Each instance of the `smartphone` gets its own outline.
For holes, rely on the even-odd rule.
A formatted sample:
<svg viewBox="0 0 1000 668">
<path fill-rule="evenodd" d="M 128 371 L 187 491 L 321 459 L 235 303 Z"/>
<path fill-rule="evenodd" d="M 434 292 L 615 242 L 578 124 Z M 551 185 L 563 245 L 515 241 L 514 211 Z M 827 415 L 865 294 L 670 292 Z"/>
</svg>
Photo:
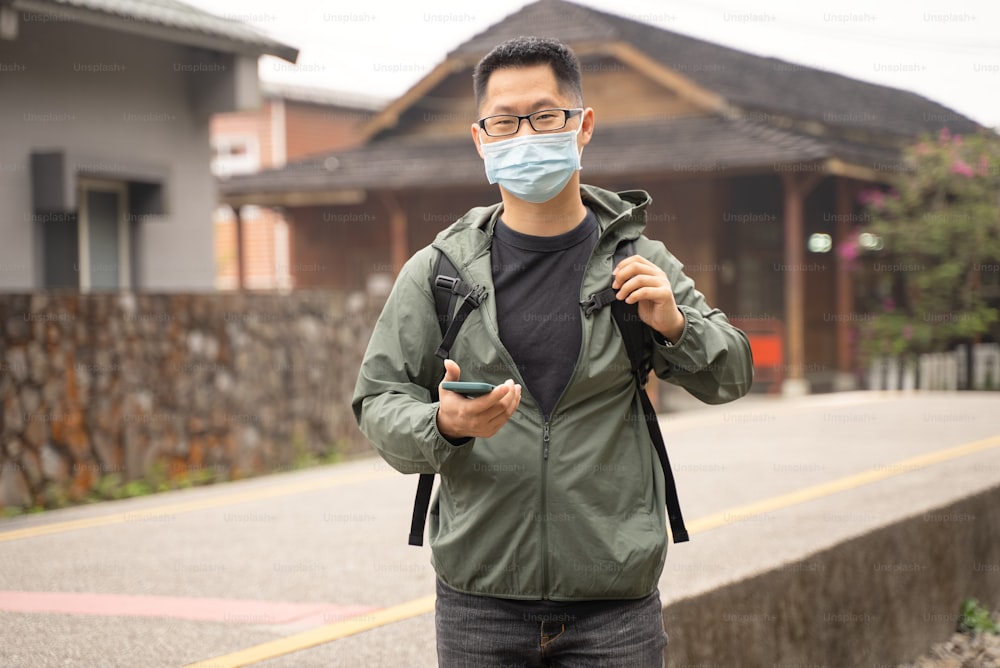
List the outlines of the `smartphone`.
<svg viewBox="0 0 1000 668">
<path fill-rule="evenodd" d="M 444 381 L 441 386 L 443 389 L 459 393 L 467 397 L 475 397 L 490 393 L 496 387 L 488 383 L 478 382 L 450 381 Z"/>
</svg>

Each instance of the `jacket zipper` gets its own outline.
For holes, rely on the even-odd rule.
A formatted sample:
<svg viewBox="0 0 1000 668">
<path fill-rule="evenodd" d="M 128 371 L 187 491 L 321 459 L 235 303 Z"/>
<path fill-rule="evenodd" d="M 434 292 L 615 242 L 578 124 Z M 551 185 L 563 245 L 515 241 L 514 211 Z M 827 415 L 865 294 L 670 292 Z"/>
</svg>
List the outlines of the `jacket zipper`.
<svg viewBox="0 0 1000 668">
<path fill-rule="evenodd" d="M 541 553 L 542 587 L 541 594 L 543 599 L 547 598 L 548 586 L 548 567 L 547 542 L 548 538 L 546 513 L 547 461 L 549 452 L 550 432 L 550 418 L 544 415 L 539 405 L 539 414 L 543 421 L 543 435 L 540 492 L 540 511 L 538 519 L 541 525 Z M 501 357 L 507 365 L 512 378 L 522 386 L 522 392 L 526 386 L 512 357 L 499 338 L 498 323 L 490 321 L 488 309 L 480 315 L 489 325 L 486 329 Z M 476 258 L 486 249 L 480 249 L 472 258 Z M 458 273 L 461 277 L 461 268 Z M 456 268 L 460 265 L 455 264 Z"/>
<path fill-rule="evenodd" d="M 548 551 L 547 546 L 548 538 L 547 493 L 547 463 L 550 451 L 552 416 L 558 415 L 558 408 L 566 392 L 572 384 L 588 346 L 587 326 L 585 318 L 581 317 L 580 321 L 581 329 L 581 344 L 573 373 L 553 407 L 552 415 L 548 416 L 542 415 L 543 421 L 542 443 L 543 441 L 542 455 L 541 505 L 542 513 L 541 517 L 542 577 L 543 581 L 542 594 L 542 599 L 548 599 L 549 584 L 548 569 Z M 595 256 L 593 252 L 581 280 L 581 292 L 588 272 Z M 600 235 L 595 251 L 600 242 L 604 235 Z"/>
<path fill-rule="evenodd" d="M 550 416 L 545 416 L 539 405 L 539 414 L 543 421 L 543 434 L 540 493 L 540 510 L 539 521 L 541 525 L 541 551 L 542 587 L 542 598 L 547 600 L 548 585 L 548 556 L 547 543 L 548 539 L 547 522 L 547 461 L 549 453 L 550 433 Z M 515 363 L 509 352 L 500 340 L 497 323 L 489 321 L 487 309 L 481 316 L 492 325 L 486 329 L 498 351 L 510 370 L 512 378 L 525 389 L 526 384 L 521 376 Z M 482 249 L 473 256 L 478 257 Z M 578 355 L 577 365 L 581 361 Z M 556 406 L 563 396 L 561 394 Z"/>
<path fill-rule="evenodd" d="M 550 433 L 550 423 L 547 417 L 543 424 L 543 453 L 541 487 L 541 515 L 539 519 L 541 524 L 541 542 L 542 548 L 541 552 L 542 580 L 542 600 L 546 599 L 549 588 L 548 565 L 548 551 L 547 547 L 548 537 L 547 494 L 547 461 L 549 453 Z"/>
<path fill-rule="evenodd" d="M 541 504 L 541 556 L 542 578 L 542 600 L 548 600 L 549 583 L 548 564 L 547 471 L 547 462 L 550 450 L 551 432 L 551 416 L 540 415 L 543 420 L 542 475 L 540 488 Z M 574 371 L 555 404 L 551 413 L 556 416 L 559 404 L 575 377 L 587 345 L 587 330 L 585 318 L 581 317 L 581 345 Z M 515 363 L 499 337 L 498 329 L 487 326 L 487 330 L 493 339 L 494 343 L 520 385 L 525 386 Z M 595 245 L 595 251 L 610 231 L 611 227 L 621 218 L 623 214 L 612 221 L 600 235 Z M 594 258 L 593 251 L 581 281 L 581 291 Z M 487 244 L 474 254 L 474 258 L 487 248 Z M 439 248 L 439 252 L 444 252 Z"/>
</svg>

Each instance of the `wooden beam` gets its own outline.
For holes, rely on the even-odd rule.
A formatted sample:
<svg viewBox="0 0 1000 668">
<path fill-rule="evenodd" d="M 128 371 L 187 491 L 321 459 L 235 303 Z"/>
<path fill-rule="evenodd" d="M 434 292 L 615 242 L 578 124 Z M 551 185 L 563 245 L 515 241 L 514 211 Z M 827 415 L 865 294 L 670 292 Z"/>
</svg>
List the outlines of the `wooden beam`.
<svg viewBox="0 0 1000 668">
<path fill-rule="evenodd" d="M 445 60 L 437 66 L 402 95 L 391 102 L 360 128 L 360 144 L 366 143 L 381 131 L 394 127 L 398 122 L 403 113 L 431 91 L 436 86 L 449 76 L 462 70 L 474 66 L 475 62 L 471 61 L 467 58 L 453 57 Z"/>
<path fill-rule="evenodd" d="M 854 230 L 853 203 L 858 187 L 857 182 L 841 177 L 836 177 L 835 203 L 836 219 L 834 235 L 834 249 L 836 253 L 836 285 L 837 374 L 835 380 L 835 389 L 842 390 L 855 389 L 854 376 L 854 352 L 852 344 L 852 333 L 855 328 L 851 315 L 854 309 L 853 290 L 849 260 L 845 259 L 840 252 L 842 245 L 848 241 Z"/>
<path fill-rule="evenodd" d="M 287 245 L 288 255 L 286 259 L 287 265 L 287 274 L 289 278 L 289 289 L 294 290 L 298 282 L 298 273 L 293 269 L 301 265 L 298 259 L 298 250 L 297 252 L 298 241 L 297 237 L 301 230 L 295 224 L 294 215 L 291 211 L 284 209 L 278 210 L 280 217 L 284 219 L 287 231 Z"/>
<path fill-rule="evenodd" d="M 237 265 L 237 289 L 242 292 L 245 288 L 246 260 L 244 246 L 244 232 L 243 223 L 240 206 L 233 207 L 235 219 L 236 255 Z"/>
<path fill-rule="evenodd" d="M 275 207 L 330 206 L 343 205 L 355 205 L 364 203 L 367 197 L 366 190 L 359 189 L 302 191 L 288 191 L 257 193 L 244 193 L 228 195 L 220 194 L 220 201 L 235 208 L 244 205 L 253 205 Z"/>
<path fill-rule="evenodd" d="M 389 215 L 390 229 L 390 254 L 392 262 L 394 275 L 398 275 L 403 266 L 409 257 L 408 236 L 408 219 L 405 211 L 399 204 L 398 200 L 392 191 L 380 191 L 380 197 Z"/>
<path fill-rule="evenodd" d="M 786 394 L 806 394 L 810 389 L 804 376 L 805 360 L 805 268 L 804 203 L 807 196 L 825 175 L 819 172 L 800 172 L 789 171 L 781 173 L 784 195 L 784 285 L 787 359 L 788 370 L 782 390 Z"/>
<path fill-rule="evenodd" d="M 828 174 L 835 175 L 858 180 L 876 183 L 889 183 L 892 177 L 891 172 L 881 171 L 876 171 L 873 167 L 854 164 L 850 163 L 838 158 L 831 158 L 826 161 L 826 170 Z"/>
<path fill-rule="evenodd" d="M 628 65 L 675 93 L 681 98 L 687 100 L 707 112 L 720 113 L 726 111 L 728 104 L 723 97 L 698 85 L 691 79 L 660 63 L 626 42 L 613 42 L 604 47 L 602 51 Z"/>
<path fill-rule="evenodd" d="M 366 143 L 380 132 L 393 128 L 405 112 L 422 99 L 432 90 L 450 76 L 468 70 L 468 79 L 470 94 L 472 87 L 472 70 L 482 56 L 486 56 L 485 52 L 480 54 L 468 54 L 450 57 L 438 65 L 403 94 L 388 104 L 361 127 L 359 131 L 361 144 Z M 608 51 L 602 42 L 572 43 L 574 53 L 579 57 L 594 53 L 604 53 Z"/>
</svg>

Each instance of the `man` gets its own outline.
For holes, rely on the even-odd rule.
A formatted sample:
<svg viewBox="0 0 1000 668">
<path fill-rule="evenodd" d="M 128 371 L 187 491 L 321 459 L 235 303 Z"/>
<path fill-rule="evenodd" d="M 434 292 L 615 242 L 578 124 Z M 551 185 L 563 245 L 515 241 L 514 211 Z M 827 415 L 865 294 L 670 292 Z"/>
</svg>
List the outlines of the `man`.
<svg viewBox="0 0 1000 668">
<path fill-rule="evenodd" d="M 361 428 L 386 461 L 402 472 L 440 473 L 440 490 L 432 508 L 429 532 L 437 585 L 436 624 L 439 664 L 444 667 L 525 666 L 661 666 L 666 641 L 657 586 L 666 554 L 664 479 L 643 418 L 623 341 L 608 307 L 585 317 L 580 301 L 611 283 L 618 299 L 638 304 L 655 373 L 709 403 L 729 402 L 747 393 L 753 376 L 747 338 L 707 303 L 662 244 L 641 235 L 650 198 L 641 190 L 618 194 L 579 184 L 580 155 L 595 131 L 595 111 L 583 106 L 579 62 L 569 49 L 554 40 L 516 38 L 498 46 L 475 67 L 474 84 L 479 118 L 470 131 L 491 183 L 499 183 L 502 204 L 471 210 L 404 265 L 372 336 L 356 385 L 353 406 Z M 444 364 L 434 356 L 441 337 L 431 282 L 438 251 L 449 257 L 466 283 L 486 289 L 486 299 L 466 320 Z M 438 387 L 439 402 L 431 398 L 443 375 L 444 380 L 484 381 L 498 386 L 486 395 L 470 398 Z M 622 238 L 636 239 L 636 254 L 612 268 L 614 249 Z"/>
</svg>

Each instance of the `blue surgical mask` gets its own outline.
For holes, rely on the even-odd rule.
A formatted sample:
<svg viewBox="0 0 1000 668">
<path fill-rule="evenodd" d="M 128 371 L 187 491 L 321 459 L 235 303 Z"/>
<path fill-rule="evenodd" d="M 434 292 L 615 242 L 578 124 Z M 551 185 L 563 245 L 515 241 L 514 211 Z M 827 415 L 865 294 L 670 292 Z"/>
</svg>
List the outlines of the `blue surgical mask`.
<svg viewBox="0 0 1000 668">
<path fill-rule="evenodd" d="M 577 130 L 548 134 L 526 135 L 506 140 L 481 144 L 485 161 L 485 168 L 489 183 L 498 184 L 518 198 L 531 203 L 543 203 L 555 197 L 568 183 L 574 172 L 581 169 L 580 154 L 577 144 L 577 138 L 583 123 Z"/>
</svg>

